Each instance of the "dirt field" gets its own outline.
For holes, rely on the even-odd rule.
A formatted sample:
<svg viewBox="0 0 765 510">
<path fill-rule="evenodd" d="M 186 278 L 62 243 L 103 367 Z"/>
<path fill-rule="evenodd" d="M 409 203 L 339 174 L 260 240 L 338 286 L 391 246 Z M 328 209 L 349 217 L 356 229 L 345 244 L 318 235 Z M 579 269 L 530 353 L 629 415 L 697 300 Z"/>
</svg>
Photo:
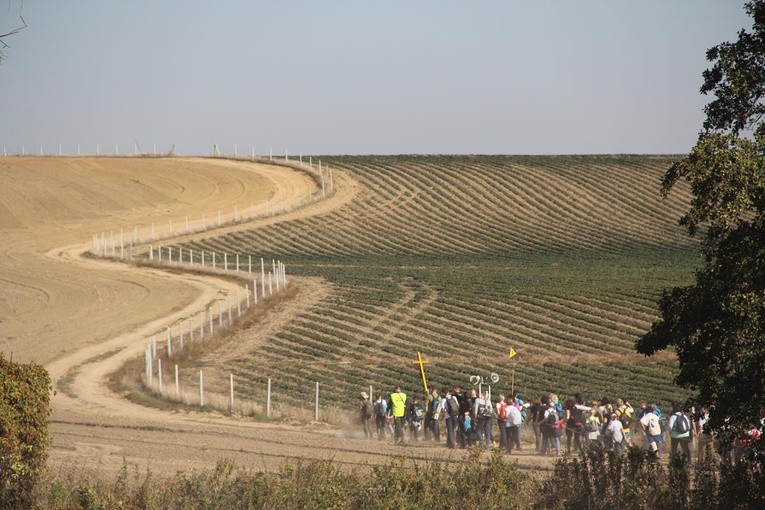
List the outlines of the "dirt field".
<svg viewBox="0 0 765 510">
<path fill-rule="evenodd" d="M 56 385 L 66 376 L 68 391 L 53 395 L 51 466 L 113 474 L 126 462 L 143 470 L 166 473 L 213 466 L 220 457 L 231 457 L 239 465 L 262 470 L 281 466 L 286 459 L 322 458 L 341 464 L 362 465 L 384 462 L 403 451 L 387 443 L 362 440 L 355 431 L 333 430 L 324 426 L 294 426 L 261 423 L 209 413 L 170 413 L 135 405 L 106 389 L 105 377 L 126 360 L 143 352 L 145 338 L 175 318 L 199 311 L 214 297 L 233 291 L 233 284 L 213 277 L 175 274 L 113 262 L 83 258 L 93 234 L 165 222 L 171 218 L 196 217 L 233 206 L 287 198 L 297 189 L 309 190 L 316 185 L 306 174 L 283 167 L 223 160 L 102 158 L 5 158 L 0 161 L 0 282 L 0 351 L 18 361 L 36 361 L 47 367 Z M 337 171 L 335 196 L 302 209 L 257 222 L 270 223 L 329 212 L 353 200 L 358 186 Z M 275 328 L 289 318 L 302 304 L 299 299 L 314 299 L 321 285 L 305 280 L 306 293 L 271 313 L 263 327 Z M 450 457 L 442 448 L 416 445 L 405 450 L 415 458 L 463 458 L 459 452 Z M 519 459 L 536 466 L 536 457 L 523 455 Z M 253 224 L 226 228 L 232 230 L 249 227 Z"/>
</svg>

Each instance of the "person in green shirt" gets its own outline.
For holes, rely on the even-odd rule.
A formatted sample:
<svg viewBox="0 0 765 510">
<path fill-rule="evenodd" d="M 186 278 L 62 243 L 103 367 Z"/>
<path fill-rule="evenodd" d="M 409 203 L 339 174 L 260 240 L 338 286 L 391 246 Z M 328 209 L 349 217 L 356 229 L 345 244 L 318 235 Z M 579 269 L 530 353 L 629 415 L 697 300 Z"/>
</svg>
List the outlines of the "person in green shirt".
<svg viewBox="0 0 765 510">
<path fill-rule="evenodd" d="M 404 435 L 404 427 L 407 395 L 401 391 L 400 386 L 397 386 L 392 394 L 390 394 L 388 401 L 388 411 L 393 418 L 394 426 L 394 440 L 395 444 L 405 444 Z"/>
</svg>

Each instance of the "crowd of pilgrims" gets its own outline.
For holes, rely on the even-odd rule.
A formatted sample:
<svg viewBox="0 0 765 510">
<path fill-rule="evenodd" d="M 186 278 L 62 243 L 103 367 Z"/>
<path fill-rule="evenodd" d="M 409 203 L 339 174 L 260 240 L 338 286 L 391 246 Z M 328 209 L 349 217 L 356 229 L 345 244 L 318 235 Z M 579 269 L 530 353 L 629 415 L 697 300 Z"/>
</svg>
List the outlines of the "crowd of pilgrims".
<svg viewBox="0 0 765 510">
<path fill-rule="evenodd" d="M 444 435 L 446 448 L 465 448 L 478 444 L 490 450 L 495 443 L 508 452 L 522 449 L 522 432 L 533 434 L 536 452 L 542 455 L 559 455 L 582 451 L 587 445 L 595 445 L 621 453 L 637 442 L 658 459 L 666 449 L 665 441 L 669 440 L 670 453 L 682 452 L 689 457 L 695 440 L 698 457 L 714 453 L 715 439 L 704 426 L 710 417 L 706 409 L 694 411 L 673 402 L 671 412 L 666 417 L 658 405 L 641 400 L 635 408 L 624 398 L 585 401 L 578 393 L 562 402 L 555 394 L 543 395 L 526 402 L 518 395 L 499 395 L 493 400 L 488 390 L 464 390 L 457 386 L 450 390 L 432 387 L 425 398 L 409 397 L 398 387 L 388 395 L 377 394 L 373 400 L 364 392 L 360 393 L 359 418 L 366 437 L 384 439 L 391 433 L 396 444 L 406 444 L 406 435 L 410 442 L 425 441 L 441 442 Z M 755 439 L 759 441 L 759 431 L 754 430 Z"/>
</svg>

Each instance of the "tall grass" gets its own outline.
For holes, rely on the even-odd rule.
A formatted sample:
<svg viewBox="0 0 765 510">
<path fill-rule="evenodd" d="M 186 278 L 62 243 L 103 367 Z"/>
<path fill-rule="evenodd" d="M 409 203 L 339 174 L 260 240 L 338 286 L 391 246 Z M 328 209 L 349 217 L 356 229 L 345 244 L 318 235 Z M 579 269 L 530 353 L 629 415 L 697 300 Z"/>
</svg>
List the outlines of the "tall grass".
<svg viewBox="0 0 765 510">
<path fill-rule="evenodd" d="M 95 477 L 73 474 L 52 474 L 40 484 L 34 496 L 37 507 L 49 509 L 200 509 L 358 509 L 407 509 L 445 507 L 528 508 L 538 485 L 535 475 L 522 472 L 499 451 L 487 457 L 478 450 L 470 452 L 465 462 L 457 467 L 443 465 L 435 462 L 423 466 L 401 456 L 387 465 L 372 467 L 366 470 L 344 470 L 329 461 L 310 461 L 286 464 L 276 473 L 263 473 L 236 468 L 232 462 L 222 459 L 213 470 L 184 473 L 168 478 L 146 474 L 124 467 L 113 482 L 104 482 Z"/>
</svg>

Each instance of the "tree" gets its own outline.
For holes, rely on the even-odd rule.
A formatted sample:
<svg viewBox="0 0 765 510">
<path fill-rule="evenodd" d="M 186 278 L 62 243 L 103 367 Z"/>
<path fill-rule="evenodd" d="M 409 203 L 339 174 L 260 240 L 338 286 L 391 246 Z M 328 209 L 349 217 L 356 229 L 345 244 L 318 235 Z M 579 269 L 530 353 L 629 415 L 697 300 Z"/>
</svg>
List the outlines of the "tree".
<svg viewBox="0 0 765 510">
<path fill-rule="evenodd" d="M 758 422 L 759 414 L 765 407 L 765 121 L 765 0 L 755 0 L 746 4 L 745 10 L 753 19 L 752 31 L 740 30 L 737 42 L 723 43 L 708 50 L 707 59 L 713 66 L 704 72 L 701 92 L 716 96 L 705 108 L 706 119 L 696 145 L 685 158 L 673 164 L 663 178 L 662 193 L 665 197 L 680 180 L 690 183 L 692 194 L 690 208 L 680 220 L 691 236 L 702 236 L 703 264 L 695 275 L 695 284 L 664 292 L 659 302 L 660 318 L 636 344 L 637 351 L 648 356 L 672 346 L 677 352 L 680 369 L 675 381 L 678 385 L 697 391 L 696 403 L 714 406 L 711 422 L 713 428 L 719 428 L 726 418 L 737 429 L 750 428 Z"/>
<path fill-rule="evenodd" d="M 5 49 L 10 48 L 6 41 L 10 37 L 18 33 L 22 30 L 27 27 L 27 25 L 22 15 L 23 9 L 23 0 L 21 0 L 19 10 L 19 19 L 20 23 L 10 30 L 4 33 L 0 33 L 0 63 L 7 58 L 4 51 Z M 10 12 L 10 3 L 8 9 Z"/>
</svg>

